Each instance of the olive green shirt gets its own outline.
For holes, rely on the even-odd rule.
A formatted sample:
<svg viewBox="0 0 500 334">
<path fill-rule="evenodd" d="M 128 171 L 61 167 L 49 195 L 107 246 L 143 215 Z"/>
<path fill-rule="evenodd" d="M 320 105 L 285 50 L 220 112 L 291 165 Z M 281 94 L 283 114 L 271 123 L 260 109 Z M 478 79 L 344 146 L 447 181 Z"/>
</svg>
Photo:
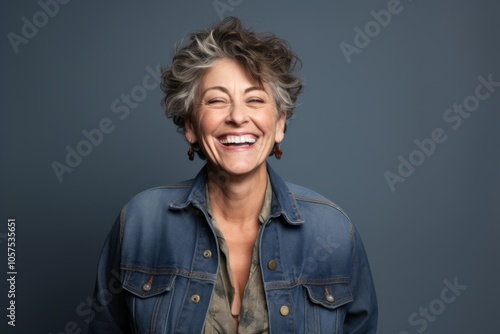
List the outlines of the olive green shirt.
<svg viewBox="0 0 500 334">
<path fill-rule="evenodd" d="M 241 334 L 254 333 L 269 333 L 269 321 L 259 258 L 259 250 L 260 230 L 254 246 L 250 271 L 248 280 L 245 288 L 238 320 L 238 328 L 236 332 L 235 325 L 231 311 L 231 307 L 235 294 L 235 290 L 230 266 L 229 255 L 229 251 L 223 235 L 215 219 L 214 219 L 207 188 L 207 210 L 211 218 L 212 224 L 217 236 L 220 250 L 219 255 L 220 260 L 217 279 L 205 323 L 204 334 L 226 333 L 231 334 L 237 333 Z M 260 229 L 262 229 L 262 225 L 271 213 L 272 193 L 272 188 L 269 179 L 268 180 L 263 207 L 259 215 L 259 220 L 261 224 Z"/>
</svg>

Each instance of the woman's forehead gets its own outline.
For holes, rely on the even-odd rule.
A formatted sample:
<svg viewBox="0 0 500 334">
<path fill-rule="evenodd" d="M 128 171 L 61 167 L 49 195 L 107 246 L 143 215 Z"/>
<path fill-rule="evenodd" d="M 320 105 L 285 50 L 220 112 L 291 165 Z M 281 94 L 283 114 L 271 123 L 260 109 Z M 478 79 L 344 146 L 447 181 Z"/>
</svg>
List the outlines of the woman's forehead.
<svg viewBox="0 0 500 334">
<path fill-rule="evenodd" d="M 204 72 L 200 79 L 199 93 L 204 93 L 212 88 L 223 91 L 232 89 L 235 86 L 247 92 L 257 90 L 261 90 L 267 93 L 271 93 L 271 86 L 262 78 L 259 80 L 253 77 L 248 69 L 238 61 L 224 58 L 216 61 L 213 65 Z"/>
</svg>

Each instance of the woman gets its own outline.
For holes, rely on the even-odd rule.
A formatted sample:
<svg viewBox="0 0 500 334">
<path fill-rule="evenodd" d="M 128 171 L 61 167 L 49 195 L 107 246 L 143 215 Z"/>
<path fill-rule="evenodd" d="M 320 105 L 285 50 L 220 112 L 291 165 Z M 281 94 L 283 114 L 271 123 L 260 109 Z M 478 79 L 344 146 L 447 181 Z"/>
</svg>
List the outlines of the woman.
<svg viewBox="0 0 500 334">
<path fill-rule="evenodd" d="M 237 18 L 229 18 L 208 31 L 191 34 L 190 42 L 176 52 L 171 67 L 164 70 L 162 76 L 167 116 L 172 118 L 189 143 L 188 158 L 193 161 L 195 153 L 208 162 L 193 180 L 170 186 L 151 189 L 137 195 L 124 207 L 107 240 L 99 263 L 93 316 L 90 325 L 90 333 L 375 333 L 377 320 L 376 297 L 367 259 L 358 233 L 340 208 L 328 200 L 308 189 L 284 182 L 265 162 L 268 156 L 282 157 L 280 144 L 284 137 L 287 119 L 291 116 L 302 87 L 301 80 L 293 73 L 299 61 L 283 40 L 272 35 L 257 34 L 243 28 Z"/>
</svg>

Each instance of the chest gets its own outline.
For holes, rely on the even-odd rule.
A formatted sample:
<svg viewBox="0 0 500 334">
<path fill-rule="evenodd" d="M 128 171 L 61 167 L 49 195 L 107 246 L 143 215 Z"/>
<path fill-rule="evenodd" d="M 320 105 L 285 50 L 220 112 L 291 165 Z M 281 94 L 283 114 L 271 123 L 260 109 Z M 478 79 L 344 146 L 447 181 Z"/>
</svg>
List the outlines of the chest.
<svg viewBox="0 0 500 334">
<path fill-rule="evenodd" d="M 221 231 L 223 234 L 228 249 L 229 257 L 229 264 L 237 295 L 242 296 L 245 287 L 247 283 L 251 267 L 254 248 L 259 232 L 259 226 L 257 225 L 244 229 L 233 228 L 223 224 L 221 224 Z"/>
</svg>

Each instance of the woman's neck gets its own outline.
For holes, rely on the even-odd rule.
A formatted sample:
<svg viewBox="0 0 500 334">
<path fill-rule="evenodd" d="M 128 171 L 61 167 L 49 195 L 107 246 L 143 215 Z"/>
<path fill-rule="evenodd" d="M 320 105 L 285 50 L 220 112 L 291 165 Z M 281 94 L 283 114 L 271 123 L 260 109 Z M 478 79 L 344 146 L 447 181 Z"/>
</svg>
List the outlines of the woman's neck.
<svg viewBox="0 0 500 334">
<path fill-rule="evenodd" d="M 211 208 L 213 213 L 217 219 L 222 219 L 227 222 L 244 224 L 250 222 L 256 222 L 263 205 L 268 180 L 267 169 L 265 163 L 259 168 L 245 175 L 231 175 L 224 171 L 216 169 L 209 164 L 208 169 L 208 191 L 210 198 Z"/>
</svg>

